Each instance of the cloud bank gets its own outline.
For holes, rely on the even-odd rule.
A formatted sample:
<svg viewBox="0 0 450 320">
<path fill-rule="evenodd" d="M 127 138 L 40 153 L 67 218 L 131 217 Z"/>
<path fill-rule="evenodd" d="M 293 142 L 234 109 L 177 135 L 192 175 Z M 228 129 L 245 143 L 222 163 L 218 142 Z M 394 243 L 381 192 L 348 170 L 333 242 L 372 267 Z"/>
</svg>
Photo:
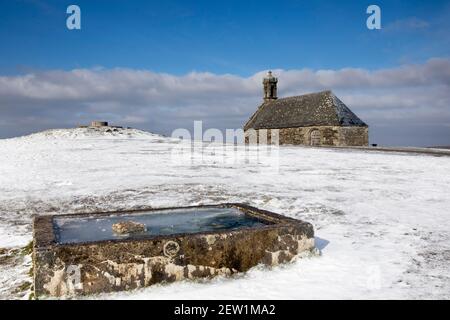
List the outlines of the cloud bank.
<svg viewBox="0 0 450 320">
<path fill-rule="evenodd" d="M 116 125 L 130 126 L 160 133 L 169 134 L 176 128 L 192 129 L 194 120 L 203 120 L 205 129 L 212 127 L 221 129 L 241 127 L 262 101 L 262 80 L 265 70 L 248 77 L 227 74 L 221 75 L 205 72 L 194 72 L 180 76 L 143 70 L 98 68 L 94 69 L 76 69 L 69 71 L 53 70 L 14 76 L 0 76 L 0 137 L 9 137 L 50 128 L 71 127 L 97 119 L 107 120 Z M 450 59 L 433 58 L 422 64 L 401 66 L 388 69 L 372 70 L 349 68 L 334 70 L 272 70 L 279 79 L 279 96 L 291 96 L 330 88 L 356 113 L 370 126 L 371 142 L 387 145 L 450 145 Z"/>
</svg>

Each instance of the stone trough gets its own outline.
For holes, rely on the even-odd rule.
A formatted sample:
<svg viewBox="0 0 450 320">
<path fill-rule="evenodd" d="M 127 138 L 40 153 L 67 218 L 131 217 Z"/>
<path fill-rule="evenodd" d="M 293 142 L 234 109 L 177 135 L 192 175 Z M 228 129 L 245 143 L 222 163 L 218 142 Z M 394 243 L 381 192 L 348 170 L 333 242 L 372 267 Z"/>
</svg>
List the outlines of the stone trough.
<svg viewBox="0 0 450 320">
<path fill-rule="evenodd" d="M 297 254 L 314 249 L 314 234 L 313 227 L 310 223 L 297 220 L 242 204 L 222 204 L 218 205 L 88 214 L 34 216 L 34 249 L 33 253 L 34 275 L 34 288 L 36 296 L 58 296 L 88 294 L 136 289 L 158 283 L 187 279 L 206 278 L 243 272 L 258 264 L 275 265 L 292 260 Z"/>
</svg>

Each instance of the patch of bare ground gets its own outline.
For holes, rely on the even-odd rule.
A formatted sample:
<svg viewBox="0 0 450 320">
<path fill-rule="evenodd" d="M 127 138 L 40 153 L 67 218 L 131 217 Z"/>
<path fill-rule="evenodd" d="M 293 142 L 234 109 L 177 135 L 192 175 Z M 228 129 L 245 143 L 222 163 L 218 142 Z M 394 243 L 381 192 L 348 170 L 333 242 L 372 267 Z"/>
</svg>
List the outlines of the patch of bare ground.
<svg viewBox="0 0 450 320">
<path fill-rule="evenodd" d="M 422 235 L 421 239 L 426 243 L 418 252 L 417 256 L 412 259 L 410 266 L 405 273 L 403 278 L 398 282 L 402 282 L 415 292 L 423 292 L 420 296 L 414 298 L 425 299 L 450 299 L 450 293 L 448 289 L 450 286 L 450 271 L 449 267 L 450 261 L 450 233 L 445 232 L 428 232 Z M 423 289 L 421 290 L 413 290 L 415 289 Z"/>
<path fill-rule="evenodd" d="M 32 246 L 32 241 L 28 245 L 22 248 L 9 249 L 5 248 L 0 248 L 0 284 L 3 289 L 0 292 L 0 299 L 27 299 L 32 297 L 32 277 L 33 273 L 31 260 Z M 15 277 L 11 277 L 12 273 L 17 275 Z"/>
</svg>

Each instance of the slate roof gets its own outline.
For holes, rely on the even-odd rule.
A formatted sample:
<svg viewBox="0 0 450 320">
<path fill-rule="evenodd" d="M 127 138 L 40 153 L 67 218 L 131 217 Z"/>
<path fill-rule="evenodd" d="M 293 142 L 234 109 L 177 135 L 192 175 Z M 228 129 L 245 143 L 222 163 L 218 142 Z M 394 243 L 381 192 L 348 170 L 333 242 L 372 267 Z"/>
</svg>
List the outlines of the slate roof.
<svg viewBox="0 0 450 320">
<path fill-rule="evenodd" d="M 321 92 L 308 94 L 267 101 L 262 104 L 244 126 L 244 130 L 251 129 L 268 129 L 297 127 L 316 126 L 368 126 L 360 119 L 341 101 L 330 91 L 323 91 Z"/>
</svg>

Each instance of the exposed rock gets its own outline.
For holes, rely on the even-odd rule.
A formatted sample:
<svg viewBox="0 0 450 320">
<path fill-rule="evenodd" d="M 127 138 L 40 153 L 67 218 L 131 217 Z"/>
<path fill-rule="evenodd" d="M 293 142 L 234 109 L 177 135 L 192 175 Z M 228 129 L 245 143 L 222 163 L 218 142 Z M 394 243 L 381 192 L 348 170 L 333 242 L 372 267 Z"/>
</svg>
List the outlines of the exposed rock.
<svg viewBox="0 0 450 320">
<path fill-rule="evenodd" d="M 113 224 L 112 229 L 115 233 L 120 234 L 126 234 L 141 233 L 146 231 L 146 227 L 145 224 L 140 223 L 132 221 L 123 221 Z"/>
</svg>

